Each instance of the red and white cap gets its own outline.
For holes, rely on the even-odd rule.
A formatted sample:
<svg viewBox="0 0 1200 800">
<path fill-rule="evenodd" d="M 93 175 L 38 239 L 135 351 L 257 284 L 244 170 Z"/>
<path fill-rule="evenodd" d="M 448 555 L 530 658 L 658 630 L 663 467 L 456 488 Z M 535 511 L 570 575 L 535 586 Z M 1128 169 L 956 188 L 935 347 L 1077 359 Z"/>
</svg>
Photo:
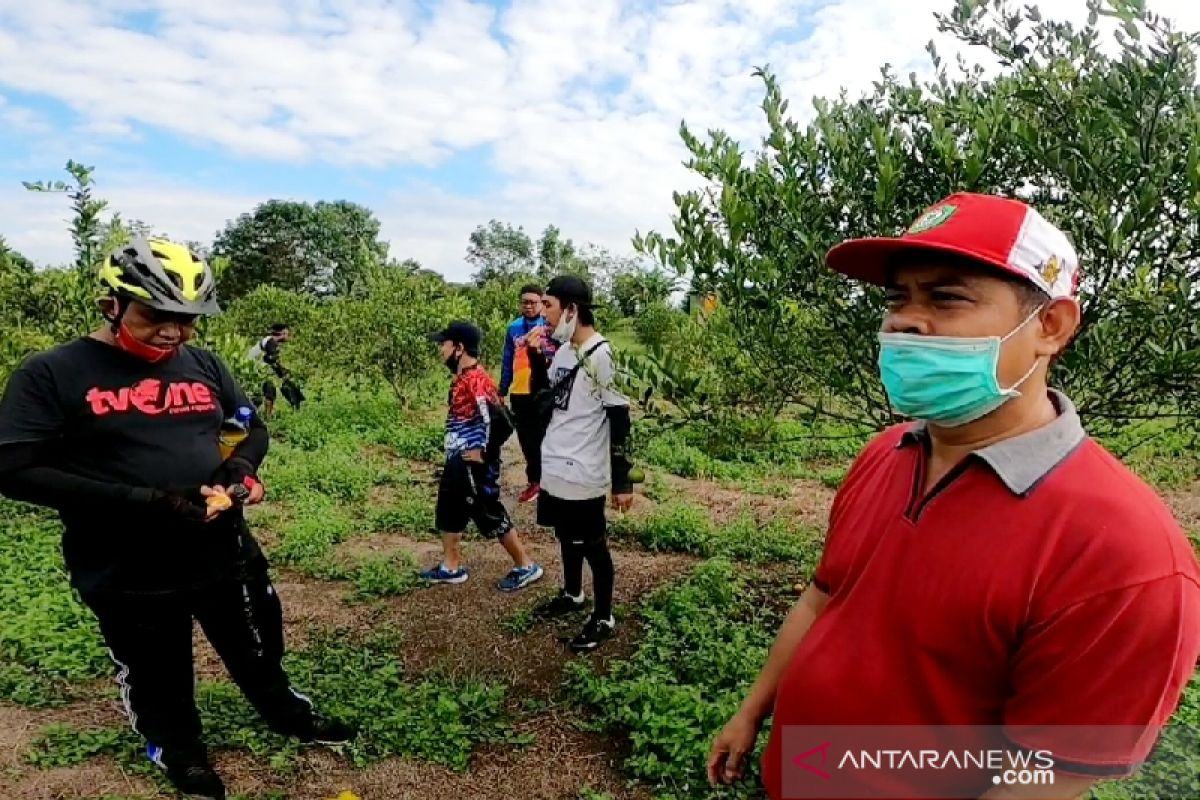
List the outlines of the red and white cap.
<svg viewBox="0 0 1200 800">
<path fill-rule="evenodd" d="M 830 250 L 825 261 L 829 267 L 852 278 L 884 286 L 889 268 L 898 252 L 927 251 L 957 255 L 1003 271 L 1032 283 L 1054 299 L 1076 297 L 1079 283 L 1079 264 L 1076 252 L 1065 234 L 1026 203 L 993 195 L 958 193 L 930 207 L 899 237 L 848 240 Z"/>
</svg>

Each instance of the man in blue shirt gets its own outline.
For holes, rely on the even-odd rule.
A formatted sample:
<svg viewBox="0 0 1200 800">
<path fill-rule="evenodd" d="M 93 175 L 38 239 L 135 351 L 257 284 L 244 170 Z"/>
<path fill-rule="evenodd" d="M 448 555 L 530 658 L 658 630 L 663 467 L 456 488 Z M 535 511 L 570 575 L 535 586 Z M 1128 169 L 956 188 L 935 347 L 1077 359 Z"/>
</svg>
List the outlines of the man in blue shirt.
<svg viewBox="0 0 1200 800">
<path fill-rule="evenodd" d="M 507 327 L 501 369 L 500 395 L 510 397 L 510 407 L 514 416 L 517 436 L 526 461 L 527 486 L 520 496 L 520 502 L 528 502 L 536 498 L 540 490 L 541 466 L 540 451 L 544 425 L 534 403 L 531 382 L 531 358 L 543 358 L 547 366 L 554 355 L 555 347 L 550 336 L 541 336 L 541 347 L 531 348 L 527 347 L 527 338 L 532 331 L 546 325 L 542 314 L 542 288 L 535 285 L 526 285 L 521 290 L 521 315 Z"/>
</svg>

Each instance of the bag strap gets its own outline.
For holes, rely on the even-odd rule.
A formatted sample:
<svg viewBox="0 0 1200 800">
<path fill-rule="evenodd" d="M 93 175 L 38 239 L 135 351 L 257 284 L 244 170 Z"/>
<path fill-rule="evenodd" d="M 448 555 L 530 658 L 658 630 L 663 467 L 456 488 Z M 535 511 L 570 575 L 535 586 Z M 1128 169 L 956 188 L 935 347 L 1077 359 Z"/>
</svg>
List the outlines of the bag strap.
<svg viewBox="0 0 1200 800">
<path fill-rule="evenodd" d="M 586 351 L 578 358 L 577 363 L 572 369 L 572 373 L 577 372 L 582 367 L 586 360 L 602 346 L 609 343 L 609 341 L 605 339 L 601 339 L 601 341 L 594 345 Z"/>
<path fill-rule="evenodd" d="M 555 385 L 560 384 L 569 378 L 573 378 L 582 367 L 587 359 L 603 345 L 608 344 L 608 340 L 604 339 L 594 345 L 578 357 L 576 365 L 573 366 L 565 376 L 555 383 Z"/>
</svg>

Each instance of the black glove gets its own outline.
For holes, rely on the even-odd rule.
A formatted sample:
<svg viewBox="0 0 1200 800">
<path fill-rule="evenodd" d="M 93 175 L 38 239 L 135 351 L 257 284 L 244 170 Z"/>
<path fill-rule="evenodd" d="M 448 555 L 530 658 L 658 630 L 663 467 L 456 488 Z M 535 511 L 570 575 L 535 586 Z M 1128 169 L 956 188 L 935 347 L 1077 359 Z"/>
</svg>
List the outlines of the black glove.
<svg viewBox="0 0 1200 800">
<path fill-rule="evenodd" d="M 241 486 L 247 477 L 255 477 L 256 469 L 249 461 L 244 458 L 235 456 L 226 460 L 216 471 L 210 481 L 210 485 L 223 487 L 229 489 L 235 486 Z"/>
<path fill-rule="evenodd" d="M 160 513 L 181 518 L 188 521 L 201 522 L 207 520 L 208 512 L 206 506 L 181 493 L 168 492 L 156 489 L 138 488 L 131 491 L 130 498 L 133 502 L 141 504 Z"/>
</svg>

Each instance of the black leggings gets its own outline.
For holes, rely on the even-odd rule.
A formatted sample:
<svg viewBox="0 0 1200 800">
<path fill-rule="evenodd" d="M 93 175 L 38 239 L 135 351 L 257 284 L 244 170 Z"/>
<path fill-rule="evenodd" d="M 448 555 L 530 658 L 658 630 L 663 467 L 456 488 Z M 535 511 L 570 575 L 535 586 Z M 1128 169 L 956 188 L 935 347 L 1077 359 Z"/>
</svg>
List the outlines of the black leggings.
<svg viewBox="0 0 1200 800">
<path fill-rule="evenodd" d="M 564 588 L 567 593 L 577 597 L 582 593 L 583 565 L 586 560 L 592 572 L 595 598 L 593 617 L 606 620 L 612 616 L 612 609 L 615 573 L 613 561 L 605 537 L 585 542 L 573 542 L 568 538 L 560 537 L 564 577 Z"/>
</svg>

